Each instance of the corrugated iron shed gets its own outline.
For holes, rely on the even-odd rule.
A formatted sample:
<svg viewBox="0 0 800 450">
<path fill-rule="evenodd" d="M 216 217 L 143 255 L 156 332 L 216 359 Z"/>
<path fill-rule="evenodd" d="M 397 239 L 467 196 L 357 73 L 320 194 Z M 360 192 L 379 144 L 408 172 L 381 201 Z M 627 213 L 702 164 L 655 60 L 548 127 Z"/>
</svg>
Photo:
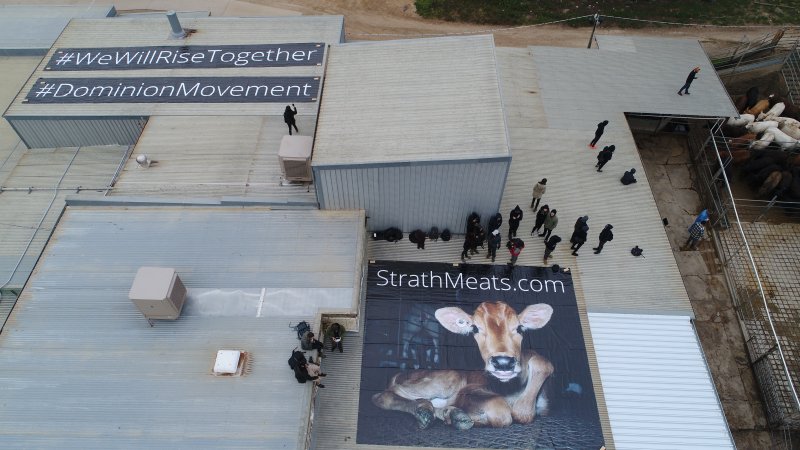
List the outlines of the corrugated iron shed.
<svg viewBox="0 0 800 450">
<path fill-rule="evenodd" d="M 323 209 L 365 208 L 369 219 L 368 230 L 398 227 L 406 231 L 436 227 L 462 233 L 465 225 L 462 215 L 464 210 L 487 214 L 496 210 L 511 161 L 492 36 L 461 36 L 456 37 L 342 44 L 331 48 L 312 161 L 318 201 Z"/>
<path fill-rule="evenodd" d="M 350 43 L 331 46 L 315 145 L 314 166 L 403 162 L 463 160 L 509 156 L 509 152 L 492 35 Z"/>
<path fill-rule="evenodd" d="M 71 19 L 84 18 L 101 18 L 114 16 L 116 11 L 113 5 L 92 5 L 0 5 L 0 55 L 44 55 L 50 48 Z"/>
<path fill-rule="evenodd" d="M 619 449 L 662 450 L 681 448 L 704 449 L 731 449 L 735 447 L 727 425 L 697 337 L 688 316 L 669 316 L 590 313 L 589 318 L 607 406 L 616 445 Z"/>
<path fill-rule="evenodd" d="M 361 275 L 364 232 L 362 212 L 276 211 L 236 208 L 117 208 L 69 207 L 0 337 L 0 360 L 5 388 L 0 413 L 0 443 L 1 447 L 115 448 L 146 447 L 237 448 L 305 448 L 312 388 L 309 384 L 298 384 L 285 362 L 298 342 L 289 324 L 315 319 L 312 311 L 320 297 L 294 298 L 293 292 L 344 291 L 338 303 L 327 303 L 328 308 L 353 311 Z M 224 296 L 210 299 L 214 311 L 189 306 L 177 321 L 157 321 L 152 329 L 127 296 L 138 267 L 147 265 L 175 268 L 190 292 L 208 293 L 218 289 L 260 293 L 263 306 L 257 313 L 242 313 Z M 211 372 L 218 349 L 235 349 L 251 353 L 245 376 L 237 378 L 214 377 Z M 271 308 L 285 297 L 312 310 Z"/>
</svg>

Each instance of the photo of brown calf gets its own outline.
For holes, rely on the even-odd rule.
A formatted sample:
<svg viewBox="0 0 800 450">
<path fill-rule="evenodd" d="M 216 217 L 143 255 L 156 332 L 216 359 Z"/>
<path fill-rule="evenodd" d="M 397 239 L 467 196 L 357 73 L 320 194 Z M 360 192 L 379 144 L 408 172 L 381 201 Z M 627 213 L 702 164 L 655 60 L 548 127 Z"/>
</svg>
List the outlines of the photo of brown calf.
<svg viewBox="0 0 800 450">
<path fill-rule="evenodd" d="M 379 408 L 406 412 L 414 416 L 420 429 L 428 428 L 436 418 L 460 430 L 466 430 L 474 427 L 507 427 L 513 423 L 530 424 L 538 414 L 547 413 L 547 400 L 542 394 L 542 386 L 555 369 L 549 361 L 532 350 L 522 349 L 523 334 L 527 331 L 542 328 L 550 321 L 553 311 L 551 306 L 543 303 L 530 305 L 519 313 L 502 301 L 480 303 L 471 315 L 456 307 L 443 307 L 435 311 L 436 320 L 448 331 L 462 335 L 473 335 L 485 365 L 474 370 L 410 370 L 394 375 L 385 390 L 372 396 L 372 402 Z"/>
</svg>

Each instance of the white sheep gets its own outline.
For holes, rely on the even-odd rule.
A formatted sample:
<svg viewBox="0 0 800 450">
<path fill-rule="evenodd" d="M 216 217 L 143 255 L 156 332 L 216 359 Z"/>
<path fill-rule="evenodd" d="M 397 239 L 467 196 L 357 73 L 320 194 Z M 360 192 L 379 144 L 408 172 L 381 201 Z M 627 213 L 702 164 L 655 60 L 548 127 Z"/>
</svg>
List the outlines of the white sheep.
<svg viewBox="0 0 800 450">
<path fill-rule="evenodd" d="M 794 121 L 798 123 L 784 122 L 779 125 L 779 130 L 783 132 L 791 137 L 795 139 L 800 139 L 800 122 Z"/>
<path fill-rule="evenodd" d="M 761 122 L 754 122 L 745 126 L 748 132 L 755 133 L 757 134 L 767 130 L 769 128 L 776 128 L 776 130 L 779 125 L 777 121 L 765 121 Z"/>
<path fill-rule="evenodd" d="M 766 130 L 765 134 L 769 133 L 773 134 L 774 138 L 774 142 L 779 143 L 782 149 L 790 149 L 796 147 L 798 144 L 798 140 L 781 131 L 777 128 L 772 127 Z"/>
<path fill-rule="evenodd" d="M 784 126 L 800 126 L 800 121 L 790 117 L 778 117 L 774 120 L 779 123 L 779 128 L 782 128 Z"/>
<path fill-rule="evenodd" d="M 751 142 L 750 147 L 753 150 L 762 150 L 766 148 L 773 141 L 775 137 L 772 133 L 766 132 L 762 134 L 760 139 Z"/>
<path fill-rule="evenodd" d="M 757 120 L 761 121 L 774 120 L 778 117 L 784 112 L 785 108 L 785 103 L 781 102 L 778 102 L 771 107 L 768 111 L 763 112 L 758 115 Z"/>
<path fill-rule="evenodd" d="M 734 126 L 744 126 L 749 124 L 755 121 L 755 116 L 751 114 L 741 114 L 738 118 L 734 117 L 730 117 L 727 121 L 727 125 Z"/>
</svg>

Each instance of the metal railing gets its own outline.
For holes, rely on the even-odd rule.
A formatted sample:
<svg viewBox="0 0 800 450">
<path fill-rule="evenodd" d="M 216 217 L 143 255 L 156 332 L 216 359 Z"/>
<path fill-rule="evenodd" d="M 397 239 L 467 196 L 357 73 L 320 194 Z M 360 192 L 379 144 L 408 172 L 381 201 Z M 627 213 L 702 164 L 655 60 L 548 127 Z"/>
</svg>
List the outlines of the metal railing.
<svg viewBox="0 0 800 450">
<path fill-rule="evenodd" d="M 732 162 L 730 149 L 724 146 L 727 141 L 715 139 L 724 121 L 719 120 L 706 129 L 707 122 L 697 122 L 691 127 L 688 137 L 690 150 L 701 182 L 701 195 L 705 196 L 712 220 L 712 224 L 718 237 L 715 241 L 721 256 L 737 314 L 745 337 L 750 363 L 760 387 L 771 425 L 777 429 L 790 430 L 800 430 L 800 401 L 796 376 L 800 371 L 797 355 L 800 351 L 800 342 L 787 338 L 784 326 L 784 316 L 766 293 L 763 282 L 744 227 L 752 224 L 758 216 L 748 222 L 741 217 L 749 212 L 760 215 L 769 202 L 735 199 L 730 184 L 726 170 Z M 790 204 L 785 206 L 800 210 L 800 204 Z M 775 318 L 776 314 L 780 316 L 780 321 Z M 787 354 L 794 355 L 790 360 Z"/>
<path fill-rule="evenodd" d="M 791 101 L 796 104 L 799 99 L 800 101 L 800 44 L 795 42 L 794 48 L 790 51 L 781 69 L 782 74 L 787 87 L 788 96 Z"/>
<path fill-rule="evenodd" d="M 776 64 L 783 64 L 785 56 L 795 48 L 800 36 L 800 28 L 794 27 L 787 27 L 774 32 L 770 32 L 758 37 L 750 39 L 744 36 L 740 42 L 732 46 L 706 51 L 714 66 L 721 76 L 729 76 L 738 72 L 751 69 L 755 67 Z"/>
</svg>

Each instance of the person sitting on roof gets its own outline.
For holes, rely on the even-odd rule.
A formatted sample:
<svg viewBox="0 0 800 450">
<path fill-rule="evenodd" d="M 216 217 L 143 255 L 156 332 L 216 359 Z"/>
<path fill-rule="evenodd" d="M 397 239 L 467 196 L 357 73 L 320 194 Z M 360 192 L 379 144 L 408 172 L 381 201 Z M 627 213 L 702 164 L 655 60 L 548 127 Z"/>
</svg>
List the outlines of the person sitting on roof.
<svg viewBox="0 0 800 450">
<path fill-rule="evenodd" d="M 636 171 L 633 167 L 630 171 L 626 171 L 620 180 L 623 185 L 628 185 L 634 183 L 638 182 L 637 181 L 634 176 L 634 175 Z"/>
</svg>

